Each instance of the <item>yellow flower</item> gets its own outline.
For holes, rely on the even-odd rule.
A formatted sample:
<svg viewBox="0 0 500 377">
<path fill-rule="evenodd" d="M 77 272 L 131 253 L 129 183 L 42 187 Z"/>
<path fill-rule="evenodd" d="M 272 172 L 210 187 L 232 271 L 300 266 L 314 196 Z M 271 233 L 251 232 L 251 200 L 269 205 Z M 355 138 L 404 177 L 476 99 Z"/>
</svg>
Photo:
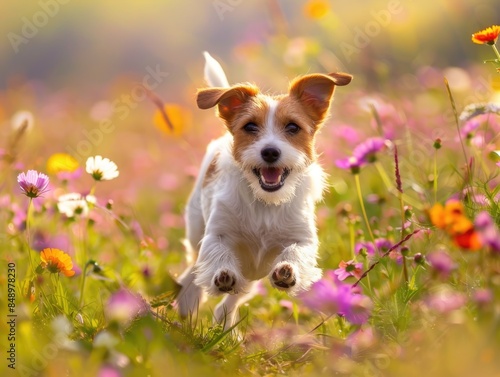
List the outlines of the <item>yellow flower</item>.
<svg viewBox="0 0 500 377">
<path fill-rule="evenodd" d="M 74 275 L 73 264 L 70 256 L 64 252 L 58 249 L 52 248 L 47 248 L 42 251 L 40 256 L 41 258 L 41 264 L 42 268 L 46 268 L 50 273 L 63 273 L 64 275 L 69 277 Z"/>
<path fill-rule="evenodd" d="M 168 118 L 170 125 L 168 124 L 160 110 L 156 111 L 155 116 L 154 114 L 153 122 L 158 129 L 169 135 L 180 136 L 185 133 L 190 126 L 191 120 L 191 114 L 185 109 L 179 105 L 170 103 L 164 105 L 164 111 Z"/>
<path fill-rule="evenodd" d="M 472 40 L 474 43 L 481 44 L 487 44 L 494 45 L 497 39 L 500 34 L 500 26 L 496 25 L 487 28 L 476 33 L 472 34 Z"/>
<path fill-rule="evenodd" d="M 55 175 L 62 172 L 73 172 L 77 170 L 79 166 L 78 161 L 69 154 L 61 153 L 58 153 L 51 155 L 47 162 L 47 170 L 49 174 Z"/>
<path fill-rule="evenodd" d="M 329 5 L 327 1 L 323 0 L 309 0 L 304 6 L 304 12 L 306 16 L 312 19 L 319 19 L 325 16 L 329 10 Z"/>
</svg>

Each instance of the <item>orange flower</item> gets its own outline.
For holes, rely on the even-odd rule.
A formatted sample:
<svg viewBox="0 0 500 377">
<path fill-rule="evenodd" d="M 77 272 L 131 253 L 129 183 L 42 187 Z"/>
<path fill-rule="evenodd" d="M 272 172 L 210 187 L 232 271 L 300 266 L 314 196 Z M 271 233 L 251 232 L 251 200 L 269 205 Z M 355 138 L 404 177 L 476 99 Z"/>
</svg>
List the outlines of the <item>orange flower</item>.
<svg viewBox="0 0 500 377">
<path fill-rule="evenodd" d="M 491 45 L 495 44 L 495 43 L 497 39 L 500 34 L 500 26 L 496 25 L 487 28 L 483 30 L 476 33 L 472 34 L 472 40 L 474 43 L 481 44 L 487 44 Z"/>
<path fill-rule="evenodd" d="M 472 222 L 465 216 L 462 203 L 457 200 L 452 199 L 447 202 L 444 207 L 439 203 L 435 204 L 429 211 L 429 215 L 432 223 L 439 228 L 447 230 L 452 234 L 462 233 L 465 232 L 473 226 Z"/>
<path fill-rule="evenodd" d="M 456 245 L 462 248 L 467 249 L 474 251 L 478 250 L 482 247 L 482 243 L 479 234 L 472 228 L 467 231 L 467 232 L 460 234 L 455 235 L 453 238 Z"/>
<path fill-rule="evenodd" d="M 72 270 L 73 264 L 70 256 L 64 252 L 58 249 L 51 248 L 47 248 L 42 251 L 40 256 L 42 261 L 41 264 L 42 268 L 46 268 L 50 273 L 63 273 L 64 275 L 69 277 L 74 275 L 75 271 Z"/>
<path fill-rule="evenodd" d="M 482 245 L 478 234 L 474 228 L 474 223 L 466 217 L 463 205 L 460 201 L 452 199 L 447 202 L 444 206 L 439 203 L 435 204 L 429 211 L 429 216 L 432 223 L 439 228 L 447 231 L 457 245 L 462 248 L 472 250 L 478 250 Z"/>
</svg>

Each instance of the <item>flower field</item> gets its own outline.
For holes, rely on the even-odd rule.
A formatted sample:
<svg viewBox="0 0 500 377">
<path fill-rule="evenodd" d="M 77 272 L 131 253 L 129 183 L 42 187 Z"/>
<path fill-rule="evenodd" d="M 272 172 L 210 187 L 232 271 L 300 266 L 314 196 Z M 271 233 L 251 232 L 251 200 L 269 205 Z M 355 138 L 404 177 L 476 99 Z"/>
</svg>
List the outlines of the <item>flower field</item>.
<svg viewBox="0 0 500 377">
<path fill-rule="evenodd" d="M 498 49 L 500 14 L 491 0 L 481 8 L 466 0 L 451 8 L 446 0 L 439 0 L 455 33 L 439 44 L 439 23 L 413 4 L 373 1 L 366 15 L 333 1 L 311 0 L 291 4 L 268 0 L 259 5 L 238 1 L 215 1 L 205 6 L 208 22 L 183 3 L 151 1 L 151 9 L 137 4 L 117 16 L 110 5 L 92 6 L 57 0 L 40 1 L 38 8 L 17 10 L 21 24 L 12 21 L 6 33 L 9 45 L 0 49 L 8 52 L 0 84 L 0 375 L 5 376 L 375 376 L 500 376 L 500 56 Z M 316 210 L 323 278 L 293 298 L 273 288 L 265 278 L 259 283 L 257 296 L 240 308 L 240 322 L 229 330 L 211 320 L 218 297 L 211 297 L 186 320 L 176 312 L 177 279 L 186 267 L 184 209 L 208 142 L 225 132 L 214 112 L 196 109 L 195 90 L 204 86 L 202 50 L 216 53 L 232 82 L 254 81 L 267 93 L 285 92 L 289 80 L 299 74 L 342 70 L 355 76 L 352 85 L 336 88 L 331 114 L 316 141 L 320 161 L 328 176 L 328 190 Z M 76 36 L 78 31 L 92 40 L 104 36 L 120 59 Z M 94 19 L 101 35 L 77 21 L 82 13 Z M 158 9 L 179 19 L 169 24 L 155 18 Z M 90 56 L 103 65 L 98 67 L 75 62 Z M 36 46 L 57 46 L 52 58 Z M 428 30 L 419 35 L 411 29 L 427 22 Z M 95 56 L 71 50 L 71 37 L 83 52 L 95 52 Z M 148 27 L 151 18 L 150 40 L 140 33 Z M 46 14 L 47 26 L 41 26 L 39 14 Z M 31 22 L 38 32 L 25 34 Z M 497 16 L 479 23 L 478 16 Z"/>
</svg>

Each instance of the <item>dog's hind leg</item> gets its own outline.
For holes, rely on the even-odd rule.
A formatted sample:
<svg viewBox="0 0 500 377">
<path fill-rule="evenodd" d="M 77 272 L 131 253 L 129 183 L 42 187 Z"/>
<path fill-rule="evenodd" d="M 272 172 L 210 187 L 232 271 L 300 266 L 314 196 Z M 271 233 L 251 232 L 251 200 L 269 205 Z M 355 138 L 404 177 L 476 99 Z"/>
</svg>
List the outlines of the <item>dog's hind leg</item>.
<svg viewBox="0 0 500 377">
<path fill-rule="evenodd" d="M 220 303 L 216 306 L 214 314 L 214 319 L 217 323 L 224 324 L 224 330 L 229 329 L 237 323 L 239 319 L 239 314 L 238 309 L 241 305 L 249 300 L 254 297 L 257 293 L 257 282 L 252 282 L 246 287 L 245 291 L 238 294 L 226 295 Z"/>
</svg>

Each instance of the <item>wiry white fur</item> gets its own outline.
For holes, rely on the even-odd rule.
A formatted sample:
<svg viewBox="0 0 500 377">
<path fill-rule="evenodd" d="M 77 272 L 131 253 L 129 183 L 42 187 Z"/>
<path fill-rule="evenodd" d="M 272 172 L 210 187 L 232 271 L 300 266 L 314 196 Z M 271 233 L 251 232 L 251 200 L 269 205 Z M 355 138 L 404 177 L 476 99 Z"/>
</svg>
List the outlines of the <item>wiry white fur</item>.
<svg viewBox="0 0 500 377">
<path fill-rule="evenodd" d="M 226 295 L 214 312 L 217 322 L 224 322 L 227 329 L 237 322 L 237 307 L 253 296 L 254 282 L 268 275 L 274 287 L 294 294 L 304 290 L 321 277 L 321 271 L 317 266 L 317 255 L 318 243 L 314 213 L 315 203 L 320 200 L 324 186 L 324 172 L 315 161 L 308 161 L 305 155 L 288 143 L 274 128 L 274 110 L 277 103 L 269 102 L 270 108 L 264 135 L 242 154 L 243 167 L 234 160 L 232 149 L 232 135 L 228 134 L 210 143 L 200 169 L 200 173 L 188 203 L 186 214 L 188 249 L 199 255 L 194 265 L 186 270 L 180 279 L 182 289 L 177 300 L 180 314 L 186 316 L 194 311 L 203 298 L 203 290 L 215 296 L 221 293 L 213 281 L 222 271 L 236 280 L 231 295 Z M 260 153 L 261 149 L 269 144 L 282 150 L 279 166 L 290 168 L 291 172 L 282 188 L 272 194 L 262 190 L 255 175 L 249 175 L 247 167 L 264 166 Z M 274 271 L 284 265 L 291 266 L 296 281 L 295 285 L 285 288 L 276 286 L 272 277 Z M 208 169 L 214 158 L 217 166 L 215 179 L 203 184 Z M 215 65 L 207 59 L 206 70 Z M 218 72 L 212 72 L 208 75 L 217 76 Z"/>
<path fill-rule="evenodd" d="M 229 87 L 229 83 L 227 79 L 223 69 L 218 61 L 213 58 L 206 50 L 203 54 L 205 58 L 205 62 L 204 75 L 206 81 L 209 86 L 214 87 Z"/>
</svg>

